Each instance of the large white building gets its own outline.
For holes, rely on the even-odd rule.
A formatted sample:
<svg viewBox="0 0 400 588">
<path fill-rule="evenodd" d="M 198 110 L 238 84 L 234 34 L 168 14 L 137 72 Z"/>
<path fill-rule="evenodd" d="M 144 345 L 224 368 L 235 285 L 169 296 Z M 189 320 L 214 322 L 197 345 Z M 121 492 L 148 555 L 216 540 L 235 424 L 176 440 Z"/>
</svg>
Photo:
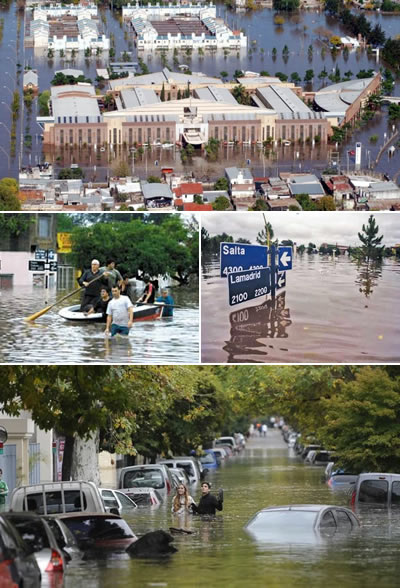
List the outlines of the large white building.
<svg viewBox="0 0 400 588">
<path fill-rule="evenodd" d="M 211 3 L 204 3 L 171 4 L 173 3 L 163 4 L 149 5 L 145 7 L 138 4 L 129 4 L 122 8 L 122 15 L 124 20 L 128 20 L 135 16 L 141 16 L 146 19 L 151 19 L 160 20 L 170 18 L 193 17 L 199 17 L 201 12 L 206 8 L 215 19 L 216 15 L 216 6 Z"/>
</svg>

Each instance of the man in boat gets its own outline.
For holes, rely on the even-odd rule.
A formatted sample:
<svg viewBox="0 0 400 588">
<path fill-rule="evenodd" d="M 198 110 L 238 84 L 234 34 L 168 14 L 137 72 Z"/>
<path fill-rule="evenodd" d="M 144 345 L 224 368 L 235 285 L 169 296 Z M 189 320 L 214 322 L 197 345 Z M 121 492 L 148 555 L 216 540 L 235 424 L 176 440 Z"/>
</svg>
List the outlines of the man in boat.
<svg viewBox="0 0 400 588">
<path fill-rule="evenodd" d="M 143 292 L 142 296 L 138 299 L 137 303 L 150 304 L 154 302 L 155 298 L 155 294 L 156 290 L 155 286 L 151 281 L 149 276 L 145 276 L 144 279 L 143 279 L 146 285 Z"/>
<path fill-rule="evenodd" d="M 108 303 L 107 310 L 107 321 L 105 334 L 113 337 L 117 334 L 125 335 L 129 335 L 129 330 L 132 326 L 133 322 L 133 305 L 131 301 L 127 296 L 121 295 L 119 287 L 117 286 L 112 288 L 112 300 Z"/>
<path fill-rule="evenodd" d="M 157 297 L 156 302 L 157 302 L 164 305 L 161 311 L 160 318 L 165 317 L 172 317 L 173 315 L 173 308 L 174 302 L 173 298 L 169 295 L 167 290 L 166 289 L 162 289 L 161 294 L 161 296 Z"/>
<path fill-rule="evenodd" d="M 100 267 L 100 271 L 107 273 L 108 277 L 108 286 L 109 292 L 115 285 L 121 286 L 122 282 L 122 277 L 120 273 L 116 268 L 116 261 L 112 258 L 106 259 L 106 266 Z"/>
<path fill-rule="evenodd" d="M 218 492 L 218 496 L 212 495 L 210 492 L 210 488 L 211 486 L 209 482 L 203 480 L 201 487 L 202 495 L 198 505 L 194 504 L 191 505 L 192 512 L 196 514 L 205 515 L 216 515 L 216 510 L 223 511 L 223 491 L 221 488 Z"/>
<path fill-rule="evenodd" d="M 103 285 L 100 292 L 100 297 L 91 308 L 87 311 L 87 315 L 95 313 L 102 313 L 104 322 L 106 321 L 107 315 L 106 313 L 108 304 L 111 299 L 108 289 Z"/>
<path fill-rule="evenodd" d="M 91 270 L 85 270 L 83 274 L 77 280 L 79 285 L 85 287 L 84 295 L 81 304 L 80 311 L 87 313 L 100 297 L 101 288 L 104 287 L 105 280 L 108 276 L 107 272 L 100 271 L 100 264 L 97 259 L 93 259 L 91 263 Z"/>
</svg>

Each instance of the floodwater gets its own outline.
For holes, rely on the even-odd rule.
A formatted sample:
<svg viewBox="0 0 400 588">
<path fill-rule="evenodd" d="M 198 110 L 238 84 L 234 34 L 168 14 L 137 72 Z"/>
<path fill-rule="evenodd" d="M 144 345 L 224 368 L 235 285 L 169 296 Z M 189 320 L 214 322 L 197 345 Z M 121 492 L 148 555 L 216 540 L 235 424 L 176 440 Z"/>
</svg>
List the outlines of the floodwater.
<svg viewBox="0 0 400 588">
<path fill-rule="evenodd" d="M 329 73 L 338 65 L 342 74 L 349 70 L 355 74 L 361 69 L 379 68 L 382 64 L 376 62 L 376 57 L 360 50 L 332 55 L 321 35 L 321 28 L 340 35 L 346 32 L 337 21 L 321 12 L 308 11 L 286 16 L 284 26 L 276 27 L 273 22 L 274 10 L 266 9 L 245 13 L 235 13 L 218 4 L 218 15 L 224 17 L 232 28 L 244 30 L 249 38 L 249 50 L 232 51 L 227 55 L 221 50 L 212 55 L 199 56 L 195 51 L 191 57 L 180 51 L 178 58 L 180 64 L 188 64 L 191 70 L 218 76 L 224 70 L 232 77 L 236 69 L 256 71 L 265 70 L 272 75 L 279 71 L 289 75 L 296 71 L 302 79 L 307 69 L 313 69 L 316 76 L 325 67 Z M 173 161 L 176 170 L 195 171 L 198 176 L 220 177 L 220 169 L 228 164 L 249 165 L 255 175 L 260 175 L 266 166 L 266 173 L 270 174 L 277 166 L 284 171 L 306 171 L 326 168 L 335 146 L 327 148 L 303 146 L 276 149 L 262 160 L 261 153 L 244 148 L 221 150 L 218 163 L 211 164 L 199 156 L 183 165 L 179 153 L 152 152 L 135 163 L 135 173 L 141 177 L 158 172 L 162 164 L 171 165 Z M 40 91 L 48 89 L 55 70 L 67 67 L 75 67 L 83 70 L 85 75 L 94 80 L 96 68 L 106 67 L 108 60 L 108 53 L 86 59 L 82 53 L 72 60 L 60 57 L 58 53 L 50 61 L 45 50 L 23 49 L 23 24 L 20 30 L 20 45 L 17 52 L 16 39 L 17 21 L 15 3 L 0 9 L 0 19 L 4 19 L 3 35 L 0 41 L 0 76 L 3 81 L 0 85 L 0 121 L 10 128 L 11 119 L 8 107 L 15 87 L 22 77 L 16 75 L 16 62 L 23 63 L 38 70 Z M 17 176 L 19 155 L 23 165 L 34 164 L 43 159 L 54 162 L 56 168 L 68 165 L 75 161 L 82 161 L 88 182 L 94 174 L 97 181 L 105 179 L 114 159 L 127 158 L 127 153 L 116 150 L 100 154 L 86 149 L 76 152 L 68 150 L 42 152 L 41 129 L 36 123 L 37 103 L 35 98 L 31 110 L 23 108 L 23 123 L 18 126 L 16 156 L 9 159 L 9 132 L 0 124 L 0 177 L 10 175 Z M 346 151 L 358 141 L 363 143 L 362 164 L 364 168 L 373 163 L 384 140 L 384 133 L 388 136 L 393 132 L 384 108 L 382 114 L 356 131 L 339 149 L 343 169 L 347 168 Z M 101 7 L 100 13 L 106 20 L 106 33 L 115 35 L 116 59 L 120 59 L 122 51 L 129 50 L 134 61 L 137 57 L 128 26 L 120 21 L 119 15 Z M 398 33 L 400 15 L 365 14 L 372 24 L 380 23 L 387 36 L 394 36 Z M 376 165 L 375 170 L 395 175 L 399 170 L 400 164 L 398 149 L 389 161 L 386 153 Z M 164 66 L 159 54 L 149 53 L 142 56 L 150 71 L 158 71 Z M 21 151 L 18 146 L 21 135 L 32 135 L 32 146 L 26 144 Z M 171 50 L 166 56 L 169 69 L 178 71 Z M 315 76 L 313 90 L 319 89 L 324 83 Z M 397 81 L 392 94 L 400 97 L 400 83 Z M 379 134 L 379 139 L 375 144 L 368 141 L 371 134 Z M 284 45 L 289 46 L 289 56 L 281 55 Z M 308 51 L 309 45 L 313 46 L 312 55 Z M 276 56 L 272 52 L 274 47 L 277 51 Z M 355 165 L 350 161 L 350 169 Z"/>
<path fill-rule="evenodd" d="M 286 273 L 286 288 L 278 291 L 275 298 L 263 297 L 231 307 L 228 302 L 228 279 L 219 277 L 219 256 L 203 259 L 202 306 L 211 309 L 202 319 L 202 361 L 208 363 L 292 363 L 347 362 L 351 363 L 400 362 L 400 308 L 397 302 L 400 283 L 400 263 L 391 258 L 385 259 L 382 265 L 376 268 L 366 265 L 358 266 L 345 255 L 335 259 L 315 254 L 295 257 L 292 270 Z"/>
<path fill-rule="evenodd" d="M 105 325 L 100 323 L 85 325 L 66 321 L 58 315 L 59 306 L 31 323 L 27 323 L 23 319 L 46 306 L 42 289 L 27 287 L 1 291 L 0 320 L 0 362 L 11 363 L 43 363 L 47 364 L 68 363 L 91 363 L 190 364 L 199 363 L 199 328 L 198 287 L 185 287 L 171 288 L 171 293 L 177 306 L 174 310 L 174 317 L 153 321 L 135 322 L 127 339 L 121 337 L 109 338 L 104 336 Z M 60 306 L 63 307 L 78 303 L 79 299 L 73 297 Z M 54 291 L 50 295 L 49 303 L 54 303 L 57 297 Z"/>
<path fill-rule="evenodd" d="M 161 586 L 179 588 L 206 586 L 222 588 L 238 588 L 244 586 L 329 587 L 339 585 L 344 588 L 360 586 L 398 586 L 398 548 L 400 537 L 399 513 L 375 512 L 363 512 L 360 517 L 362 526 L 358 532 L 349 536 L 336 536 L 311 543 L 298 543 L 288 540 L 284 543 L 258 544 L 244 532 L 243 527 L 254 513 L 266 506 L 290 504 L 327 504 L 348 505 L 348 495 L 343 492 L 333 492 L 322 482 L 323 468 L 304 465 L 302 459 L 289 450 L 281 438 L 280 431 L 268 431 L 267 438 L 249 440 L 248 449 L 215 472 L 208 475 L 214 489 L 224 487 L 224 511 L 216 516 L 215 520 L 203 520 L 190 516 L 182 522 L 176 521 L 170 513 L 171 501 L 157 510 L 138 509 L 127 521 L 138 535 L 161 528 L 167 530 L 171 526 L 185 526 L 195 532 L 191 535 L 176 535 L 175 544 L 179 551 L 166 561 L 131 560 L 124 555 L 97 562 L 85 562 L 66 570 L 65 588 L 84 585 L 88 588 L 107 588 Z M 195 486 L 189 490 L 197 501 L 200 494 L 200 488 Z"/>
</svg>

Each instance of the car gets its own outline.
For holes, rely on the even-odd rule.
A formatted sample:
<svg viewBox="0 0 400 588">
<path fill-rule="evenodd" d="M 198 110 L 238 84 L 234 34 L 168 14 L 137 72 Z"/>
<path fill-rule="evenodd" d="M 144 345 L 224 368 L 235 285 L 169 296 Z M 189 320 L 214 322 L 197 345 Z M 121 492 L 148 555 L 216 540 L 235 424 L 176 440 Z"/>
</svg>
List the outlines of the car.
<svg viewBox="0 0 400 588">
<path fill-rule="evenodd" d="M 356 480 L 351 499 L 351 505 L 370 505 L 387 507 L 400 506 L 400 474 L 390 473 L 363 473 L 358 475 Z"/>
<path fill-rule="evenodd" d="M 73 534 L 78 544 L 79 548 L 83 551 L 125 551 L 130 544 L 138 539 L 126 521 L 119 516 L 112 514 L 90 513 L 68 513 L 54 516 L 63 522 Z"/>
<path fill-rule="evenodd" d="M 185 484 L 183 485 L 188 486 L 192 483 L 186 471 L 182 468 L 169 468 L 172 476 L 175 476 L 176 480 L 177 480 L 178 484 Z"/>
<path fill-rule="evenodd" d="M 327 481 L 327 485 L 334 490 L 344 490 L 346 491 L 352 488 L 356 481 L 358 477 L 358 475 L 347 471 L 343 469 L 338 469 L 333 471 L 331 476 Z"/>
<path fill-rule="evenodd" d="M 79 481 L 64 481 L 22 486 L 15 488 L 11 494 L 10 501 L 10 510 L 17 511 L 32 511 L 42 515 L 70 512 L 79 512 L 84 511 L 105 513 L 106 512 L 102 498 L 97 487 L 93 482 Z"/>
<path fill-rule="evenodd" d="M 223 449 L 225 452 L 226 459 L 227 458 L 233 457 L 234 453 L 231 446 L 227 445 L 220 445 L 219 444 L 218 449 Z"/>
<path fill-rule="evenodd" d="M 111 489 L 103 488 L 99 488 L 104 504 L 109 513 L 111 508 L 116 509 L 120 515 L 130 513 L 135 510 L 137 506 L 133 500 L 125 494 L 119 491 Z"/>
<path fill-rule="evenodd" d="M 262 542 L 311 542 L 340 532 L 348 533 L 359 528 L 360 524 L 356 515 L 349 509 L 344 507 L 331 505 L 308 505 L 293 505 L 277 506 L 265 508 L 256 513 L 245 526 L 246 532 L 253 538 Z"/>
<path fill-rule="evenodd" d="M 163 501 L 161 496 L 158 491 L 153 488 L 131 488 L 121 491 L 132 499 L 138 507 L 159 507 Z"/>
<path fill-rule="evenodd" d="M 169 495 L 173 489 L 173 481 L 167 465 L 163 463 L 158 463 L 154 464 L 150 464 L 130 466 L 122 468 L 121 470 L 119 487 L 124 493 L 130 495 L 125 490 L 134 487 L 139 488 L 147 488 L 151 487 L 159 491 L 159 493 Z"/>
<path fill-rule="evenodd" d="M 234 453 L 239 453 L 240 449 L 236 442 L 235 438 L 230 436 L 224 436 L 217 438 L 215 441 L 214 446 L 221 446 L 227 445 L 231 447 Z"/>
<path fill-rule="evenodd" d="M 50 586 L 54 588 L 57 586 L 62 586 L 65 563 L 64 555 L 55 538 L 48 523 L 36 513 L 28 512 L 8 512 L 3 515 L 12 524 L 28 547 L 33 552 L 40 570 L 42 579 L 42 586 Z"/>
<path fill-rule="evenodd" d="M 189 456 L 183 456 L 181 457 L 171 457 L 173 458 L 159 460 L 157 463 L 166 465 L 169 468 L 181 468 L 185 470 L 189 477 L 191 483 L 198 482 L 203 479 L 206 473 L 202 466 L 196 458 Z"/>
<path fill-rule="evenodd" d="M 78 544 L 74 536 L 65 524 L 60 520 L 51 516 L 42 517 L 46 520 L 51 529 L 59 547 L 63 552 L 67 566 L 70 561 L 78 561 L 82 559 L 83 553 L 79 548 Z"/>
<path fill-rule="evenodd" d="M 3 588 L 3 579 L 7 582 L 9 587 L 40 588 L 41 584 L 41 573 L 35 557 L 32 551 L 29 547 L 22 539 L 20 535 L 10 521 L 1 513 L 0 518 L 0 584 Z M 11 576 L 12 582 L 8 583 Z M 5 588 L 8 585 L 4 583 Z"/>
<path fill-rule="evenodd" d="M 312 465 L 319 466 L 326 466 L 330 459 L 330 455 L 329 451 L 323 450 L 313 450 L 311 457 L 310 454 L 308 455 L 309 461 Z"/>
<path fill-rule="evenodd" d="M 309 451 L 322 449 L 322 447 L 320 445 L 316 444 L 307 444 L 309 445 L 305 445 L 301 453 L 302 458 L 305 459 L 307 456 L 309 452 Z"/>
<path fill-rule="evenodd" d="M 219 448 L 214 447 L 216 448 L 211 448 L 211 450 L 219 461 L 221 462 L 228 458 L 226 450 L 222 447 L 217 447 Z"/>
<path fill-rule="evenodd" d="M 205 449 L 204 451 L 204 455 L 200 457 L 200 460 L 203 466 L 207 467 L 209 469 L 216 469 L 220 466 L 219 465 L 217 458 L 211 449 Z"/>
<path fill-rule="evenodd" d="M 288 447 L 290 448 L 294 448 L 296 442 L 298 437 L 298 434 L 296 433 L 291 433 L 288 438 Z"/>
</svg>

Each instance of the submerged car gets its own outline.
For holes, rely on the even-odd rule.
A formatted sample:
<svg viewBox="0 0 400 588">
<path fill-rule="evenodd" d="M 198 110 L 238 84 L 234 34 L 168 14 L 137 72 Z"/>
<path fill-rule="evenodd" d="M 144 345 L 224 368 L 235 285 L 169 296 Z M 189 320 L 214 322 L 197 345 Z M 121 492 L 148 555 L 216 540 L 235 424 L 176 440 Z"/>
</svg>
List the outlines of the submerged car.
<svg viewBox="0 0 400 588">
<path fill-rule="evenodd" d="M 122 492 L 133 500 L 138 507 L 159 507 L 163 501 L 161 496 L 158 491 L 153 488 L 130 488 Z"/>
<path fill-rule="evenodd" d="M 99 488 L 105 506 L 107 511 L 117 514 L 114 510 L 118 511 L 118 515 L 130 513 L 135 510 L 137 506 L 133 500 L 124 493 L 120 491 L 115 490 L 106 488 Z"/>
<path fill-rule="evenodd" d="M 216 469 L 219 467 L 219 463 L 217 458 L 212 449 L 205 449 L 204 452 L 204 456 L 203 454 L 200 458 L 200 462 L 202 463 L 203 467 L 205 467 L 209 469 Z"/>
<path fill-rule="evenodd" d="M 324 537 L 331 537 L 337 533 L 349 533 L 360 527 L 358 519 L 351 510 L 344 507 L 329 505 L 288 505 L 265 508 L 261 510 L 247 523 L 245 530 L 250 536 L 258 541 L 270 543 L 306 543 L 315 542 Z"/>
<path fill-rule="evenodd" d="M 24 588 L 40 588 L 41 584 L 41 573 L 35 557 L 32 551 L 23 540 L 13 525 L 2 513 L 0 517 L 0 587 L 6 587 L 24 586 Z"/>
<path fill-rule="evenodd" d="M 155 464 L 150 464 L 131 466 L 125 467 L 121 469 L 120 482 L 120 489 L 129 496 L 128 489 L 133 488 L 154 488 L 161 494 L 166 495 L 170 494 L 173 489 L 173 480 L 168 468 L 164 463 L 159 463 Z"/>
<path fill-rule="evenodd" d="M 386 473 L 363 473 L 357 477 L 352 495 L 351 502 L 352 505 L 367 505 L 388 507 L 400 505 L 400 474 Z"/>
</svg>

